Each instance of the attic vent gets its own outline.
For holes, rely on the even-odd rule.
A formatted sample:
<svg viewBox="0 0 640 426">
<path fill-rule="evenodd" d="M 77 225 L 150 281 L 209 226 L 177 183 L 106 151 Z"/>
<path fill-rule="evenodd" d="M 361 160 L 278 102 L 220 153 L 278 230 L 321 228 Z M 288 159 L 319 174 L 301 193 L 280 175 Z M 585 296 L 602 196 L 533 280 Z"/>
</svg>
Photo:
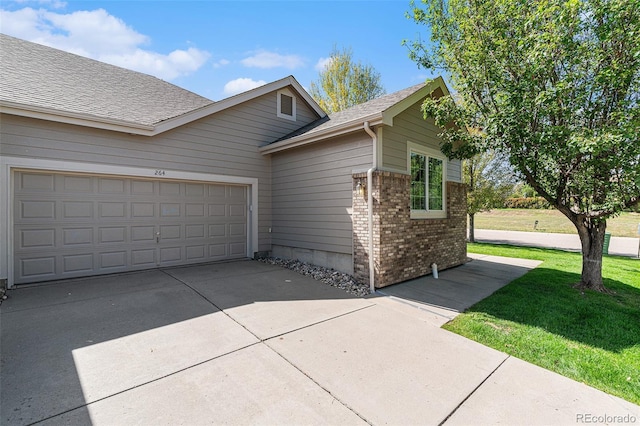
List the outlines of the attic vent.
<svg viewBox="0 0 640 426">
<path fill-rule="evenodd" d="M 296 119 L 296 97 L 288 90 L 284 89 L 277 92 L 277 117 L 283 118 L 295 121 Z"/>
</svg>

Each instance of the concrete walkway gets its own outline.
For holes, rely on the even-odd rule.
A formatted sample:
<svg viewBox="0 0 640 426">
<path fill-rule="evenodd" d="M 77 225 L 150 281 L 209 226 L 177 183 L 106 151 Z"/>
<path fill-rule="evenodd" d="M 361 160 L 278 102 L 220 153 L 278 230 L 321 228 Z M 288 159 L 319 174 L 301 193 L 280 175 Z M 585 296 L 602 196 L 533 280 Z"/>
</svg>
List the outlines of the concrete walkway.
<svg viewBox="0 0 640 426">
<path fill-rule="evenodd" d="M 291 271 L 253 261 L 241 261 L 74 280 L 13 290 L 0 308 L 2 327 L 2 373 L 0 377 L 0 424 L 63 424 L 396 424 L 400 425 L 537 424 L 575 424 L 589 416 L 631 416 L 640 420 L 640 407 L 438 328 L 444 319 L 432 309 L 454 310 L 415 302 L 430 309 L 423 310 L 394 298 L 378 295 L 359 299 Z M 440 273 L 441 282 L 459 283 L 469 279 L 472 267 L 492 289 L 512 277 L 509 259 L 478 259 L 466 265 Z M 517 263 L 512 267 L 524 274 L 528 267 Z"/>
<path fill-rule="evenodd" d="M 581 247 L 580 240 L 577 234 L 566 234 L 535 232 L 507 231 L 476 229 L 474 234 L 477 242 L 517 245 L 524 246 L 553 248 L 563 250 L 581 252 Z M 611 237 L 609 249 L 609 255 L 625 256 L 637 258 L 639 253 L 639 249 L 640 239 L 627 237 Z"/>
</svg>

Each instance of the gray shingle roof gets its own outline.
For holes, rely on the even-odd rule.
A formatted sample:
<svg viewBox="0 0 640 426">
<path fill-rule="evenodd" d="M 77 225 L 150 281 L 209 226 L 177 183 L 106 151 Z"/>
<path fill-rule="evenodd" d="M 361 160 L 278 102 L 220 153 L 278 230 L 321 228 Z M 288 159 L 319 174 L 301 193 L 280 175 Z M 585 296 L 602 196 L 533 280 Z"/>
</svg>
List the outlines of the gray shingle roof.
<svg viewBox="0 0 640 426">
<path fill-rule="evenodd" d="M 276 142 L 304 135 L 311 135 L 317 132 L 321 132 L 351 122 L 359 121 L 378 113 L 381 113 L 424 87 L 427 83 L 421 83 L 393 93 L 385 95 L 375 99 L 329 115 L 313 122 L 308 125 L 281 138 Z"/>
<path fill-rule="evenodd" d="M 65 113 L 89 115 L 99 119 L 118 120 L 144 125 L 153 125 L 163 121 L 212 104 L 210 100 L 152 76 L 114 66 L 52 48 L 0 34 L 0 100 L 33 107 L 52 109 Z"/>
</svg>

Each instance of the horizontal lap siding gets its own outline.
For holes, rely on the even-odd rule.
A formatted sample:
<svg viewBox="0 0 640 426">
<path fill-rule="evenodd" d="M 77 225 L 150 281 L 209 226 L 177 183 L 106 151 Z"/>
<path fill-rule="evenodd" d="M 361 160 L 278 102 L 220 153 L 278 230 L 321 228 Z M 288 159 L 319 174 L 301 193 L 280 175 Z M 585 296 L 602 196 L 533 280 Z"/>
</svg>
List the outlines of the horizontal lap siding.
<svg viewBox="0 0 640 426">
<path fill-rule="evenodd" d="M 153 137 L 140 136 L 9 115 L 2 115 L 0 155 L 117 165 L 255 178 L 259 178 L 259 250 L 269 250 L 271 245 L 269 230 L 271 223 L 271 183 L 270 158 L 259 153 L 258 148 L 285 135 L 317 118 L 305 103 L 297 102 L 297 121 L 276 118 L 276 93 L 274 92 L 248 102 Z"/>
<path fill-rule="evenodd" d="M 273 229 L 272 238 L 273 244 L 285 246 L 347 254 L 352 255 L 352 174 L 355 169 L 361 171 L 372 166 L 372 139 L 363 132 L 338 139 L 318 143 L 278 153 L 272 155 L 273 209 Z"/>
<path fill-rule="evenodd" d="M 418 102 L 394 118 L 393 127 L 384 127 L 382 142 L 383 146 L 382 151 L 382 160 L 383 168 L 392 170 L 408 172 L 407 167 L 407 141 L 423 145 L 430 148 L 440 150 L 439 143 L 440 139 L 438 135 L 441 131 L 434 123 L 432 119 L 424 120 L 421 110 L 421 102 Z M 460 160 L 449 160 L 447 167 L 447 180 L 457 182 L 461 182 L 461 169 Z"/>
</svg>

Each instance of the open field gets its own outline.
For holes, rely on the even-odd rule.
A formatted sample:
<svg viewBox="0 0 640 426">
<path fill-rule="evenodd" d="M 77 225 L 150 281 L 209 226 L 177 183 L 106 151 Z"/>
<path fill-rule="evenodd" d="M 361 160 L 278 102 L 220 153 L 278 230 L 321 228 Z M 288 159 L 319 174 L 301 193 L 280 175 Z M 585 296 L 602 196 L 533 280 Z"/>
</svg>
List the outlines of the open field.
<svg viewBox="0 0 640 426">
<path fill-rule="evenodd" d="M 613 256 L 603 256 L 603 283 L 613 294 L 605 294 L 589 291 L 582 292 L 572 287 L 580 280 L 581 254 L 546 249 L 484 244 L 468 244 L 468 252 L 541 260 L 542 264 L 472 307 L 449 323 L 444 328 L 491 347 L 640 405 L 640 260 Z"/>
<path fill-rule="evenodd" d="M 475 215 L 475 229 L 483 229 L 504 230 L 559 233 L 577 234 L 576 230 L 572 223 L 561 213 L 556 210 L 514 209 L 495 209 L 488 212 L 482 212 Z M 638 227 L 640 223 L 640 213 L 630 213 L 624 212 L 620 216 L 607 220 L 607 232 L 617 237 L 638 237 Z M 536 219 L 538 222 L 537 229 L 533 229 Z"/>
</svg>

